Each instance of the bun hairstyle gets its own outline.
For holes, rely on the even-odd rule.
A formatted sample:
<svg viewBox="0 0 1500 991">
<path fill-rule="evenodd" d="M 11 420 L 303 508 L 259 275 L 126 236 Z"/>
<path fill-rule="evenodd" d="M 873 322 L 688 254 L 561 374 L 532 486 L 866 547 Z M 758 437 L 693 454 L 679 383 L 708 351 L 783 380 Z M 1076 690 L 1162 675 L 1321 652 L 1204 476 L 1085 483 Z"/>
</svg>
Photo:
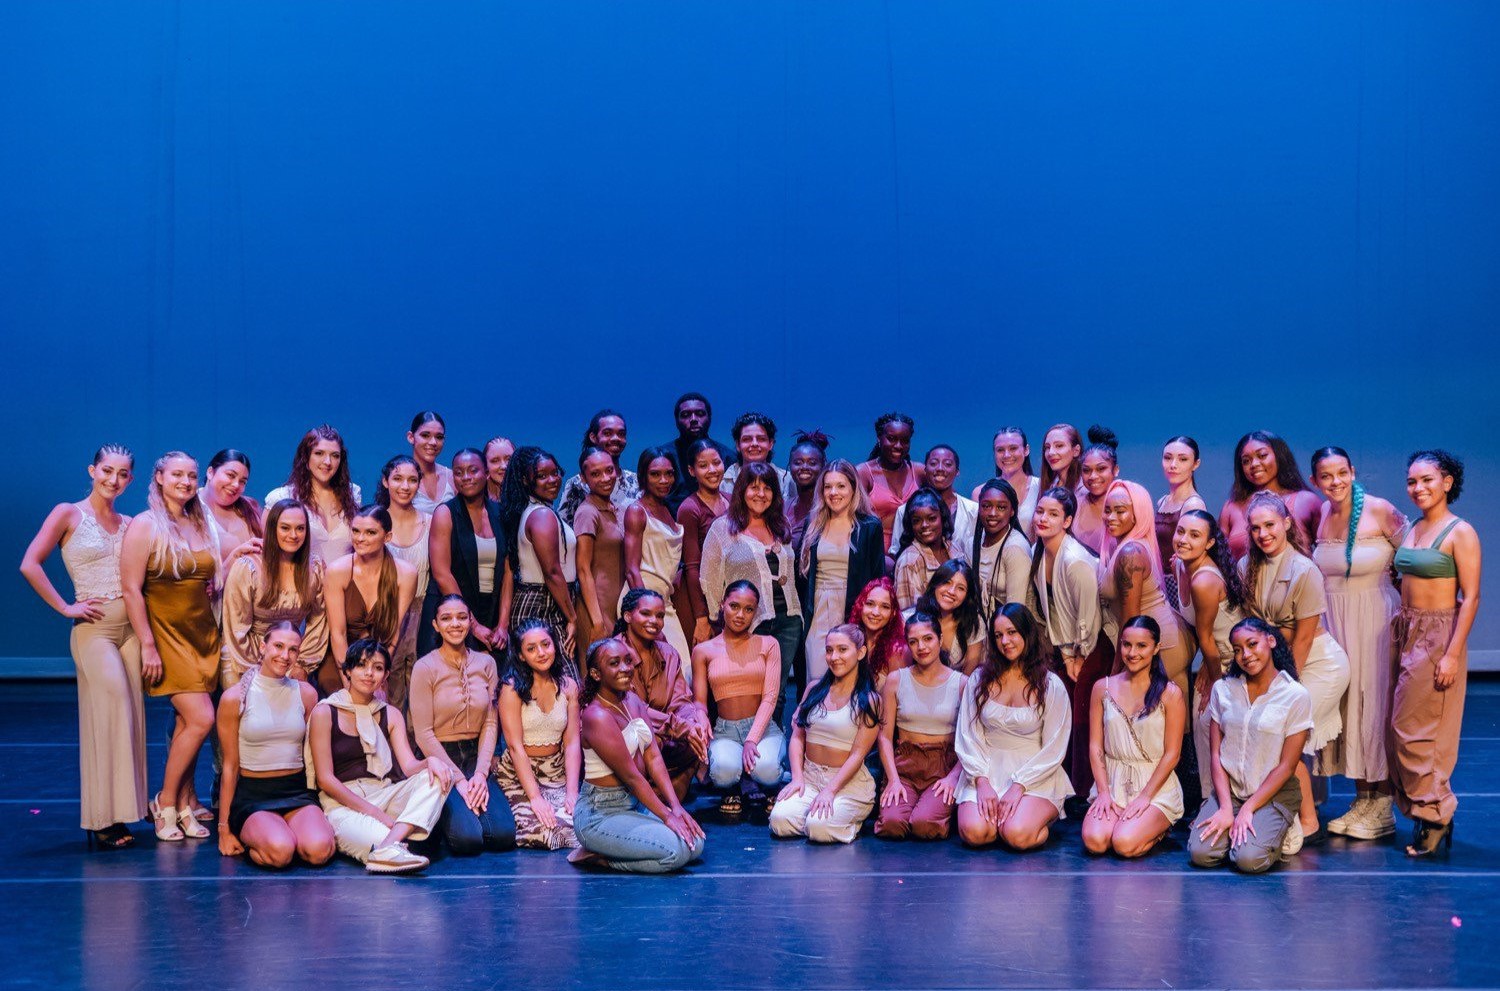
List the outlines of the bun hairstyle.
<svg viewBox="0 0 1500 991">
<path fill-rule="evenodd" d="M 803 446 L 811 446 L 826 455 L 832 437 L 821 430 L 816 428 L 811 431 L 796 431 L 794 435 L 794 443 L 793 450 Z"/>
<path fill-rule="evenodd" d="M 1087 436 L 1089 444 L 1082 453 L 1082 457 L 1086 457 L 1091 454 L 1098 454 L 1108 459 L 1112 465 L 1118 466 L 1118 439 L 1116 434 L 1108 428 L 1096 424 L 1090 426 L 1087 431 Z"/>
<path fill-rule="evenodd" d="M 1465 470 L 1463 461 L 1444 449 L 1428 449 L 1415 452 L 1408 457 L 1407 464 L 1408 469 L 1419 460 L 1436 465 L 1441 474 L 1452 478 L 1452 484 L 1447 496 L 1447 503 L 1451 505 L 1457 501 L 1462 491 Z"/>
</svg>

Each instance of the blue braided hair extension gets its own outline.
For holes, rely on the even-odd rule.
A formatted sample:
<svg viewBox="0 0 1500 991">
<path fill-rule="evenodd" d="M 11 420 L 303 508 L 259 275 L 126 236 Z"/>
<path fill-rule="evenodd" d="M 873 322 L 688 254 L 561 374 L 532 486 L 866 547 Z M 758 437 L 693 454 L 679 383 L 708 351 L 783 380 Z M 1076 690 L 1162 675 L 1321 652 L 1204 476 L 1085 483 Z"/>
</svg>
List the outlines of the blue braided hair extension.
<svg viewBox="0 0 1500 991">
<path fill-rule="evenodd" d="M 1345 578 L 1349 577 L 1352 571 L 1352 559 L 1358 528 L 1364 507 L 1365 495 L 1365 489 L 1357 480 L 1352 487 L 1350 520 L 1347 534 L 1345 550 L 1346 567 Z"/>
</svg>

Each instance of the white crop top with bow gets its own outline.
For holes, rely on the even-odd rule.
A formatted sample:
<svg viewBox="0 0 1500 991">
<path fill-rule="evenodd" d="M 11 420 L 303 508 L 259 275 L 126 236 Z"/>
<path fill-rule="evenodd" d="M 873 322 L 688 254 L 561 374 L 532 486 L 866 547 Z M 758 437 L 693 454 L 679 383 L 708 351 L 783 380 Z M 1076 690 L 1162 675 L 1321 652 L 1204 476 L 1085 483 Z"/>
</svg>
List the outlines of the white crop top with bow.
<svg viewBox="0 0 1500 991">
<path fill-rule="evenodd" d="M 653 734 L 649 725 L 643 718 L 635 717 L 620 729 L 628 752 L 632 757 L 639 756 L 652 742 Z M 589 779 L 614 776 L 615 772 L 592 748 L 583 747 L 583 777 Z"/>
</svg>

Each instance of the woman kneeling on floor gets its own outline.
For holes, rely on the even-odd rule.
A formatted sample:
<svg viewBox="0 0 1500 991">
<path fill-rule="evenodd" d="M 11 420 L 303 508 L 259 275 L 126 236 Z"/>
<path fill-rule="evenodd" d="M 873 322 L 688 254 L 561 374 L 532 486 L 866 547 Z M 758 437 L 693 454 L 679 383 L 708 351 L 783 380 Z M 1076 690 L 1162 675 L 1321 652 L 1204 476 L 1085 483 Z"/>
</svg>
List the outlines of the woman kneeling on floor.
<svg viewBox="0 0 1500 991">
<path fill-rule="evenodd" d="M 904 626 L 912 664 L 891 674 L 882 691 L 882 723 L 878 747 L 886 778 L 874 834 L 885 839 L 946 839 L 950 834 L 955 795 L 962 772 L 953 746 L 959 709 L 969 678 L 948 666 L 948 658 L 941 645 L 941 623 L 936 617 L 915 611 Z"/>
<path fill-rule="evenodd" d="M 681 805 L 647 717 L 652 710 L 632 689 L 638 655 L 620 638 L 593 641 L 587 652 L 582 729 L 584 780 L 574 812 L 574 828 L 582 849 L 568 856 L 573 863 L 597 863 L 624 872 L 659 874 L 680 870 L 703 853 L 704 831 Z"/>
<path fill-rule="evenodd" d="M 391 660 L 387 647 L 374 639 L 360 639 L 351 644 L 341 666 L 348 687 L 333 693 L 314 708 L 309 719 L 307 764 L 313 769 L 324 810 L 333 829 L 340 851 L 364 864 L 371 873 L 398 873 L 423 869 L 430 861 L 407 850 L 406 841 L 424 839 L 437 821 L 454 780 L 448 763 L 432 758 L 420 760 L 411 752 L 404 720 L 399 711 L 374 696 L 383 683 Z"/>
<path fill-rule="evenodd" d="M 1230 860 L 1238 870 L 1254 874 L 1267 871 L 1283 857 L 1300 849 L 1300 836 L 1287 840 L 1299 813 L 1302 794 L 1294 774 L 1314 721 L 1311 695 L 1296 679 L 1296 664 L 1290 647 L 1277 628 L 1254 616 L 1238 623 L 1229 634 L 1235 655 L 1224 677 L 1215 685 L 1208 706 L 1213 796 L 1206 800 L 1190 832 L 1189 853 L 1195 867 L 1218 867 Z"/>
<path fill-rule="evenodd" d="M 1140 615 L 1130 618 L 1119 631 L 1123 671 L 1096 683 L 1090 704 L 1090 759 L 1096 782 L 1090 794 L 1092 804 L 1081 828 L 1085 849 L 1092 854 L 1114 853 L 1125 858 L 1140 857 L 1151 850 L 1184 814 L 1182 789 L 1175 774 L 1186 724 L 1186 706 L 1182 692 L 1170 679 L 1161 656 L 1158 625 L 1152 617 Z"/>
<path fill-rule="evenodd" d="M 879 697 L 867 664 L 864 633 L 852 623 L 830 629 L 826 639 L 827 672 L 807 692 L 794 717 L 794 726 L 789 746 L 791 782 L 782 789 L 770 818 L 771 833 L 778 837 L 804 836 L 815 842 L 853 842 L 875 803 L 875 782 L 863 763 L 878 735 L 880 720 Z"/>
<path fill-rule="evenodd" d="M 508 667 L 501 686 L 498 708 L 506 749 L 495 765 L 495 777 L 510 804 L 516 822 L 518 845 L 544 849 L 576 848 L 578 843 L 572 824 L 579 792 L 581 767 L 579 687 L 569 674 L 567 658 L 557 648 L 556 637 L 547 621 L 534 617 L 523 621 L 512 633 Z"/>
<path fill-rule="evenodd" d="M 333 830 L 318 803 L 318 794 L 309 787 L 303 759 L 308 717 L 317 702 L 317 692 L 308 682 L 290 677 L 303 638 L 291 621 L 272 622 L 265 634 L 259 666 L 250 668 L 221 698 L 216 721 L 223 758 L 220 792 L 219 850 L 225 857 L 246 853 L 258 867 L 286 868 L 296 856 L 313 865 L 322 865 L 332 858 L 336 848 Z"/>
<path fill-rule="evenodd" d="M 1072 723 L 1071 706 L 1063 681 L 1048 669 L 1049 653 L 1044 648 L 1041 628 L 1023 603 L 1011 602 L 1001 607 L 990 620 L 989 643 L 984 663 L 971 677 L 972 688 L 963 694 L 954 746 L 965 774 L 957 796 L 959 835 L 967 846 L 983 846 L 999 840 L 1018 852 L 1042 847 L 1048 838 L 1051 825 L 1063 815 L 1063 802 L 1074 793 L 1063 765 L 1069 750 Z"/>
</svg>

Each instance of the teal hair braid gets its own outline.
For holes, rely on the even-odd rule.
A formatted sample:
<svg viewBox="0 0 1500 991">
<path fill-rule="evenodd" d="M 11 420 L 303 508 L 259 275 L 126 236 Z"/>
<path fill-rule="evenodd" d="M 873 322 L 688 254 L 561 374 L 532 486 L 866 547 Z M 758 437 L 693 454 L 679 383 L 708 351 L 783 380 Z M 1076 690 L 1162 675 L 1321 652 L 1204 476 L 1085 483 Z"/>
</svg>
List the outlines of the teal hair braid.
<svg viewBox="0 0 1500 991">
<path fill-rule="evenodd" d="M 1349 577 L 1352 571 L 1352 565 L 1353 553 L 1360 521 L 1364 507 L 1365 495 L 1364 487 L 1356 481 L 1352 487 L 1350 522 L 1348 528 L 1345 551 L 1346 567 L 1345 578 Z"/>
</svg>

